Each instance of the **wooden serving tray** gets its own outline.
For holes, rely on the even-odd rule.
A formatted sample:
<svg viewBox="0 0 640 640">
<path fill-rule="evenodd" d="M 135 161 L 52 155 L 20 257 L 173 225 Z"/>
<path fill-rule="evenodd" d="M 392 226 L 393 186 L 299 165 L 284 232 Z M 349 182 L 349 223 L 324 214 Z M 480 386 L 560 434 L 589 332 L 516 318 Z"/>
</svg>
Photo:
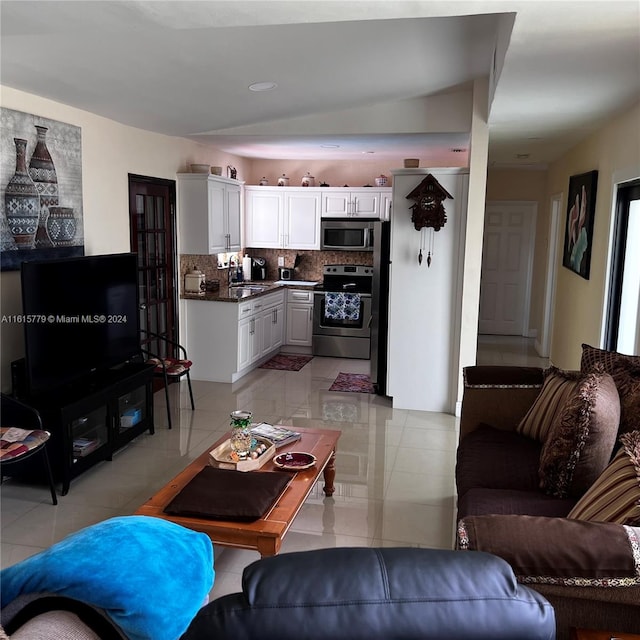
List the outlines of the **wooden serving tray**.
<svg viewBox="0 0 640 640">
<path fill-rule="evenodd" d="M 255 459 L 249 458 L 235 462 L 231 457 L 232 450 L 229 438 L 220 445 L 209 452 L 209 465 L 219 468 L 241 471 L 252 471 L 258 469 L 272 459 L 276 452 L 276 447 L 272 442 L 266 439 L 254 436 L 257 443 L 264 443 L 267 447 L 266 451 Z"/>
</svg>

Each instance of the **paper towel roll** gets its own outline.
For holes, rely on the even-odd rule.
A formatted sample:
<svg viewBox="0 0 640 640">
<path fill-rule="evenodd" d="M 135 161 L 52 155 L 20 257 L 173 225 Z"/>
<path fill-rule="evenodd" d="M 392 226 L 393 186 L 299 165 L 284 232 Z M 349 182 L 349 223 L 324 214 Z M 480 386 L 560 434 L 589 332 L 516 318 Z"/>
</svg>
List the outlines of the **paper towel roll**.
<svg viewBox="0 0 640 640">
<path fill-rule="evenodd" d="M 251 280 L 251 271 L 252 261 L 251 256 L 245 255 L 242 260 L 242 265 L 243 275 L 245 280 Z"/>
</svg>

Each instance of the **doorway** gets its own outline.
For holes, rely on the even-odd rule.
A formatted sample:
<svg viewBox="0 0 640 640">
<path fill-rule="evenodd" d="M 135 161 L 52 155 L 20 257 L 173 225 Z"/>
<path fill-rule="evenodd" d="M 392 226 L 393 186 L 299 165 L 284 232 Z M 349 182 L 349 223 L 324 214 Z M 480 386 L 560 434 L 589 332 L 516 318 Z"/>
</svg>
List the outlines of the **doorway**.
<svg viewBox="0 0 640 640">
<path fill-rule="evenodd" d="M 528 334 L 530 298 L 537 203 L 532 202 L 495 202 L 486 204 L 481 279 L 479 321 L 479 334 L 504 335 L 519 335 L 524 336 Z"/>
<path fill-rule="evenodd" d="M 617 194 L 611 258 L 609 291 L 605 331 L 605 349 L 633 355 L 640 353 L 640 254 L 637 249 L 637 242 L 632 242 L 640 236 L 640 179 L 624 184 L 618 188 Z"/>
<path fill-rule="evenodd" d="M 147 335 L 143 334 L 142 345 L 149 351 L 164 357 L 172 357 L 176 354 L 166 352 L 166 341 L 155 339 L 148 335 L 150 331 L 176 343 L 178 338 L 177 297 L 178 290 L 176 266 L 177 258 L 175 213 L 176 191 L 175 181 L 129 174 L 130 243 L 132 251 L 138 254 L 138 281 L 140 304 L 140 327 Z"/>
</svg>

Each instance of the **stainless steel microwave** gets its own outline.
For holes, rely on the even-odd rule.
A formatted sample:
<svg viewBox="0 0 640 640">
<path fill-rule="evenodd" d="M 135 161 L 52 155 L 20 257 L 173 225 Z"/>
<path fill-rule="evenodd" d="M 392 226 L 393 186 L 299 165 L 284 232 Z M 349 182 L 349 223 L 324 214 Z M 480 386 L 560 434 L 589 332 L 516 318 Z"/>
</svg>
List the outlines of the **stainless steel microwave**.
<svg viewBox="0 0 640 640">
<path fill-rule="evenodd" d="M 321 221 L 321 249 L 325 250 L 356 251 L 373 251 L 375 220 L 334 220 L 326 219 Z"/>
</svg>

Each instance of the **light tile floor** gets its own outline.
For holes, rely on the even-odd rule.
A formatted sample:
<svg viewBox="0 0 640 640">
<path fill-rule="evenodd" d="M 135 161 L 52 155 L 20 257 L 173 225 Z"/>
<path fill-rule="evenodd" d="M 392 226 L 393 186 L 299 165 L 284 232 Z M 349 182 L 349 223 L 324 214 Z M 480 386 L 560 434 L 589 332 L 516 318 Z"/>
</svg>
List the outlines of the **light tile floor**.
<svg viewBox="0 0 640 640">
<path fill-rule="evenodd" d="M 448 414 L 393 409 L 388 399 L 369 394 L 332 392 L 328 390 L 339 372 L 368 373 L 368 361 L 316 357 L 299 372 L 257 369 L 234 385 L 194 381 L 196 411 L 189 410 L 185 384 L 172 386 L 175 407 L 180 393 L 180 410 L 174 416 L 174 428 L 168 431 L 163 393 L 155 394 L 156 434 L 143 434 L 114 456 L 112 462 L 103 462 L 73 481 L 69 493 L 54 508 L 45 487 L 26 486 L 8 479 L 1 488 L 1 567 L 9 566 L 37 552 L 77 530 L 110 517 L 129 514 L 227 430 L 231 410 L 251 409 L 256 419 L 298 427 L 317 426 L 342 430 L 337 456 L 336 495 L 325 498 L 319 482 L 296 518 L 283 544 L 282 552 L 337 546 L 410 546 L 451 548 L 454 536 L 454 469 L 458 419 Z M 240 590 L 242 568 L 259 557 L 256 552 L 217 547 L 215 551 L 216 578 L 211 598 Z M 500 363 L 531 364 L 530 343 L 517 340 L 490 340 L 483 335 L 479 345 L 478 364 Z"/>
</svg>

